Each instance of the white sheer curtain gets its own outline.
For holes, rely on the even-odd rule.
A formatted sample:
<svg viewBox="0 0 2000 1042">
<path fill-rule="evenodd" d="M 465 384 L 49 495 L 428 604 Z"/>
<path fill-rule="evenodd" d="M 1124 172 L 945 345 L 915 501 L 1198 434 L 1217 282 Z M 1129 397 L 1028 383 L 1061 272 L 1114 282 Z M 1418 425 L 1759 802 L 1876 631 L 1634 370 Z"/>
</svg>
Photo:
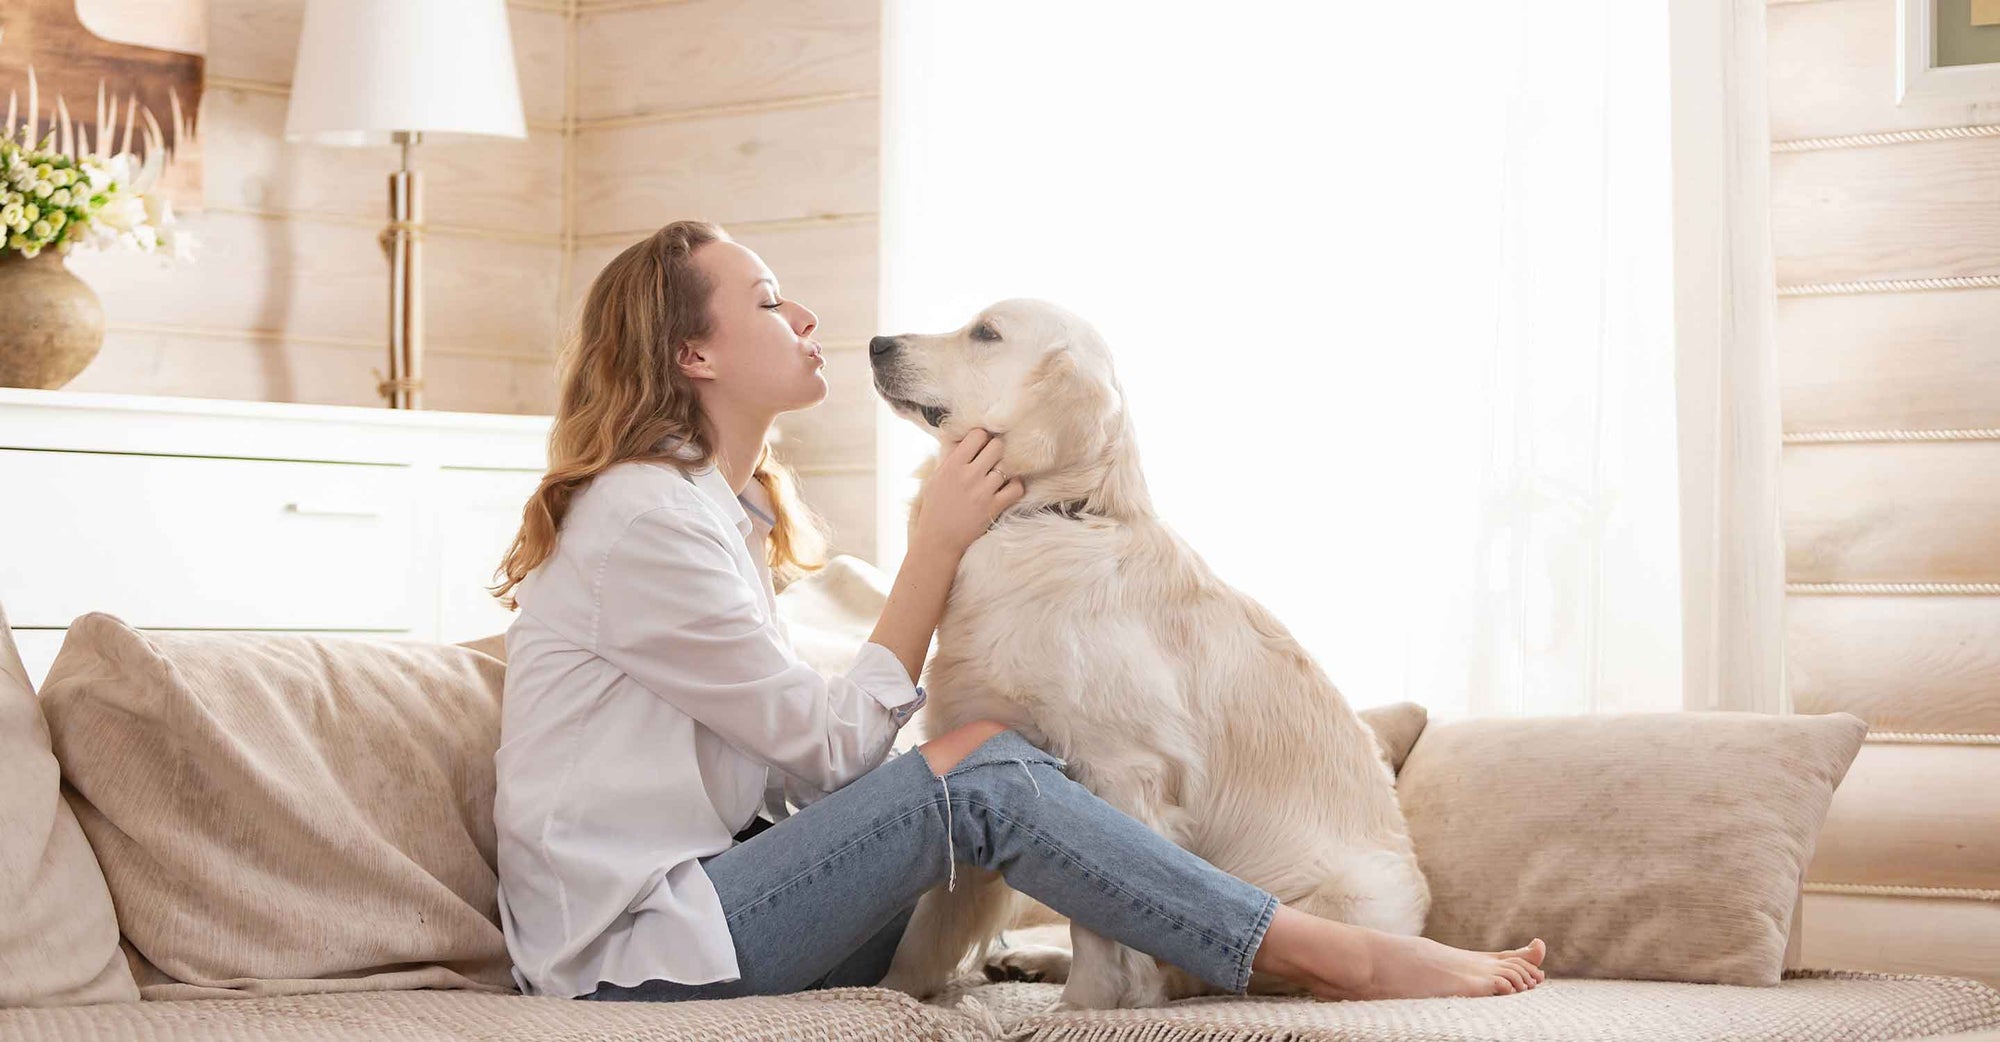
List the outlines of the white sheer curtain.
<svg viewBox="0 0 2000 1042">
<path fill-rule="evenodd" d="M 1252 2 L 1194 7 L 1069 0 L 958 3 L 888 0 L 886 12 L 883 331 L 941 331 L 1004 296 L 1044 296 L 1092 319 L 1113 346 L 1159 511 L 1229 582 L 1267 604 L 1309 648 L 1353 704 L 1420 701 L 1437 716 L 1681 708 L 1683 702 L 1667 0 L 1451 0 L 1429 6 Z M 886 419 L 884 559 L 900 554 L 902 481 L 926 439 Z"/>
</svg>

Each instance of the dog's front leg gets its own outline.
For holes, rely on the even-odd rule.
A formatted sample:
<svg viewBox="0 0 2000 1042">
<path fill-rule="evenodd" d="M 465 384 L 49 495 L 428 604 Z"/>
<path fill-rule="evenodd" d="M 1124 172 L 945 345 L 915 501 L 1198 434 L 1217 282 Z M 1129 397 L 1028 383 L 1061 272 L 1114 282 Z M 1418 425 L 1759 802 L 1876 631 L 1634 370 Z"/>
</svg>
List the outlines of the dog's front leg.
<svg viewBox="0 0 2000 1042">
<path fill-rule="evenodd" d="M 1062 1003 L 1073 1009 L 1148 1008 L 1164 1005 L 1168 998 L 1161 966 L 1153 957 L 1101 936 L 1072 921 L 1070 931 L 1073 954 L 1069 976 L 1062 995 Z"/>
<path fill-rule="evenodd" d="M 982 959 L 991 942 L 1012 915 L 1014 893 L 996 871 L 961 863 L 955 889 L 935 887 L 921 896 L 881 985 L 925 1000 L 942 990 L 976 946 Z"/>
<path fill-rule="evenodd" d="M 1093 932 L 1072 920 L 1070 925 L 1073 959 L 1061 1001 L 1073 1009 L 1150 1008 L 1162 1005 L 1170 998 L 1165 968 L 1151 956 Z M 1096 774 L 1080 768 L 1078 780 L 1102 799 L 1169 840 L 1180 844 L 1180 829 L 1168 817 L 1173 808 L 1164 803 L 1162 779 L 1150 769 L 1133 769 L 1111 774 Z"/>
</svg>

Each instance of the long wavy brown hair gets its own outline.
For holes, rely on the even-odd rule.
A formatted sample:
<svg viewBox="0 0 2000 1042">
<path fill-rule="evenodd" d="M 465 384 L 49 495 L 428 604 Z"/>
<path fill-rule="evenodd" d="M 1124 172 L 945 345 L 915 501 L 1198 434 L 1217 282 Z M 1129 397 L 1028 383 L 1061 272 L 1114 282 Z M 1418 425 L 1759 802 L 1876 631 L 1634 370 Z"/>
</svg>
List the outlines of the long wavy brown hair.
<svg viewBox="0 0 2000 1042">
<path fill-rule="evenodd" d="M 685 470 L 706 467 L 716 456 L 692 382 L 673 361 L 680 347 L 711 333 L 709 301 L 713 287 L 691 259 L 701 245 L 729 238 L 720 226 L 704 221 L 676 221 L 622 251 L 593 278 L 577 321 L 572 323 L 558 357 L 559 398 L 549 438 L 548 469 L 525 506 L 520 530 L 496 573 L 505 580 L 488 590 L 509 610 L 519 609 L 510 591 L 554 552 L 562 521 L 574 496 L 597 474 L 618 463 L 634 460 L 665 462 Z M 800 499 L 794 474 L 778 460 L 768 439 L 760 450 L 752 476 L 769 494 L 774 520 L 765 551 L 776 588 L 824 566 L 829 533 L 826 522 Z M 670 436 L 684 440 L 700 454 L 684 462 L 660 444 Z"/>
</svg>

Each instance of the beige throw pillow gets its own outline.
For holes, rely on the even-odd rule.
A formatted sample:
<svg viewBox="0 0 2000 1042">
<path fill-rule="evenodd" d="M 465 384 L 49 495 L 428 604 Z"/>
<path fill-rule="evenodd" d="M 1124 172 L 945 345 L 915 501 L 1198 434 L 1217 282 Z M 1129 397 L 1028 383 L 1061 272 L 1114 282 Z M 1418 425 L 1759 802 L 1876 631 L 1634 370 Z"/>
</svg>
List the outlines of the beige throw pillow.
<svg viewBox="0 0 2000 1042">
<path fill-rule="evenodd" d="M 822 673 L 842 674 L 850 667 L 861 645 L 869 640 L 885 606 L 892 578 L 865 560 L 848 555 L 833 555 L 824 568 L 806 575 L 788 585 L 777 597 L 778 614 L 800 659 Z"/>
<path fill-rule="evenodd" d="M 492 656 L 460 646 L 269 633 L 136 631 L 108 613 L 89 613 L 75 620 L 44 684 L 44 707 L 79 819 L 97 850 L 124 933 L 146 962 L 145 999 L 415 988 L 514 989 L 497 915 L 492 804 L 503 664 Z"/>
<path fill-rule="evenodd" d="M 1399 702 L 1360 710 L 1357 715 L 1371 730 L 1381 754 L 1394 775 L 1400 772 L 1410 752 L 1427 725 L 1427 710 L 1421 705 L 1411 702 Z"/>
<path fill-rule="evenodd" d="M 97 859 L 61 791 L 60 766 L 51 749 L 49 730 L 8 625 L 4 609 L 0 607 L 0 1007 L 68 1005 L 137 1000 L 140 994 L 119 948 L 119 932 L 112 899 Z"/>
<path fill-rule="evenodd" d="M 1508 948 L 1539 935 L 1550 947 L 1545 967 L 1552 975 L 1759 985 L 1778 983 L 1798 893 L 1833 792 L 1857 752 L 1867 725 L 1854 715 L 1777 716 L 1729 711 L 1429 722 L 1399 776 L 1399 796 L 1433 896 L 1425 935 L 1451 945 L 1484 950 Z"/>
</svg>

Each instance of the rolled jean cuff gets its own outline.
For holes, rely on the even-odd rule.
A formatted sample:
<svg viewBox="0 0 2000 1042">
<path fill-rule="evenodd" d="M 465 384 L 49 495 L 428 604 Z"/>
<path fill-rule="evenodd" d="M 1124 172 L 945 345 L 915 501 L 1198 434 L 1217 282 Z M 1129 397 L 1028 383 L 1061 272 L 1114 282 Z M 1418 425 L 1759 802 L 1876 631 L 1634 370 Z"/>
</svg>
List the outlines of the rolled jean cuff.
<svg viewBox="0 0 2000 1042">
<path fill-rule="evenodd" d="M 1250 980 L 1255 954 L 1259 948 L 1280 903 L 1276 896 L 1267 893 L 1264 905 L 1258 917 L 1249 930 L 1244 944 L 1240 946 L 1240 958 L 1237 978 L 1232 990 L 1234 994 L 1246 994 Z"/>
</svg>

